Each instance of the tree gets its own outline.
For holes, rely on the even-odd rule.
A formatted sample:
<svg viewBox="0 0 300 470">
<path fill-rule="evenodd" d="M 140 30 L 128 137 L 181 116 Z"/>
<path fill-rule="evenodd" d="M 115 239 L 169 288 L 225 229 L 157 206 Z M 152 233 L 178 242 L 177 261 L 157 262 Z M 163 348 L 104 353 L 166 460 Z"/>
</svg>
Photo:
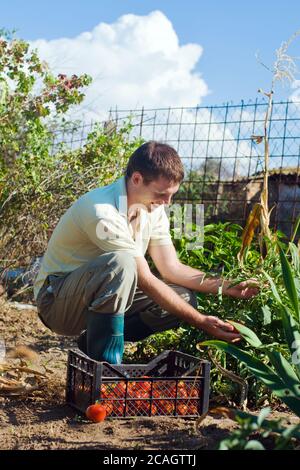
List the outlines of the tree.
<svg viewBox="0 0 300 470">
<path fill-rule="evenodd" d="M 22 160 L 25 165 L 31 160 L 43 158 L 47 155 L 51 144 L 50 122 L 67 112 L 71 106 L 81 103 L 84 97 L 82 88 L 90 84 L 91 78 L 85 74 L 80 76 L 74 75 L 68 77 L 62 73 L 55 77 L 50 71 L 48 65 L 39 58 L 36 50 L 32 50 L 29 43 L 19 39 L 12 38 L 9 32 L 0 29 L 0 176 L 13 166 L 17 159 Z"/>
<path fill-rule="evenodd" d="M 62 215 L 75 199 L 89 190 L 101 185 L 109 184 L 121 175 L 128 159 L 137 146 L 141 144 L 141 139 L 129 140 L 131 126 L 126 122 L 122 128 L 107 129 L 99 125 L 94 125 L 87 137 L 77 149 L 70 149 L 63 141 L 52 150 L 54 131 L 60 132 L 60 125 L 73 131 L 85 123 L 74 123 L 66 118 L 66 113 L 72 106 L 81 103 L 84 97 L 83 88 L 91 82 L 91 78 L 86 74 L 68 77 L 62 74 L 55 76 L 50 72 L 48 65 L 41 61 L 36 51 L 32 51 L 25 41 L 13 39 L 6 32 L 0 31 L 0 267 L 27 265 L 33 257 L 44 254 L 50 234 Z"/>
</svg>

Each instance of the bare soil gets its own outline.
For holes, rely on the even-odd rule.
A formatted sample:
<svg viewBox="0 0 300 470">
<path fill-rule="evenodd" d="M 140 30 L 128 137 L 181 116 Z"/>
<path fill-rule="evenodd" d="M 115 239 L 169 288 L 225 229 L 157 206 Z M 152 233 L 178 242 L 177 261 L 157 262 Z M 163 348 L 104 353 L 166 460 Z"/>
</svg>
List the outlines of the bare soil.
<svg viewBox="0 0 300 470">
<path fill-rule="evenodd" d="M 91 423 L 66 404 L 64 398 L 66 378 L 67 350 L 75 345 L 73 339 L 56 335 L 43 326 L 34 310 L 16 310 L 0 296 L 0 338 L 4 339 L 8 350 L 12 349 L 19 345 L 26 345 L 38 353 L 37 361 L 39 366 L 46 366 L 48 370 L 46 383 L 41 389 L 21 398 L 0 396 L 0 450 L 17 449 L 21 450 L 46 449 L 89 449 L 96 450 L 103 449 L 110 450 L 123 449 L 130 450 L 143 449 L 147 450 L 216 449 L 220 441 L 227 436 L 238 425 L 228 418 L 208 416 L 200 427 L 195 419 L 173 418 L 165 417 L 117 419 L 107 419 L 102 423 L 97 424 Z M 292 414 L 276 412 L 276 417 L 283 416 L 291 423 L 296 422 L 296 418 Z"/>
</svg>

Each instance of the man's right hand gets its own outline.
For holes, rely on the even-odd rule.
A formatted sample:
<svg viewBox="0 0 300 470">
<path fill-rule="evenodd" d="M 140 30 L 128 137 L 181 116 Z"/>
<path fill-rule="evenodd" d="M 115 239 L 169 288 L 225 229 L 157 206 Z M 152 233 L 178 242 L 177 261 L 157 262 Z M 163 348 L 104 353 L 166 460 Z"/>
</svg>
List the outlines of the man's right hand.
<svg viewBox="0 0 300 470">
<path fill-rule="evenodd" d="M 237 342 L 241 340 L 241 336 L 234 327 L 234 326 L 228 323 L 223 321 L 216 317 L 212 316 L 206 316 L 202 314 L 201 315 L 199 323 L 199 328 L 203 329 L 207 333 L 213 336 L 218 339 L 233 343 Z"/>
</svg>

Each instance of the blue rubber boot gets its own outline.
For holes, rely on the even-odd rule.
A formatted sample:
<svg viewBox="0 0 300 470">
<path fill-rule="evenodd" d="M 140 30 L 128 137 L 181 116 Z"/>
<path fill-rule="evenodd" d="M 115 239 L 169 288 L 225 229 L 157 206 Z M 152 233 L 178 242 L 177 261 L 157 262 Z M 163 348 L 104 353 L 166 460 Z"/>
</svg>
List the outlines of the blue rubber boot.
<svg viewBox="0 0 300 470">
<path fill-rule="evenodd" d="M 124 350 L 124 313 L 106 314 L 93 312 L 89 312 L 87 320 L 87 355 L 93 359 L 107 362 L 111 364 L 121 364 Z"/>
</svg>

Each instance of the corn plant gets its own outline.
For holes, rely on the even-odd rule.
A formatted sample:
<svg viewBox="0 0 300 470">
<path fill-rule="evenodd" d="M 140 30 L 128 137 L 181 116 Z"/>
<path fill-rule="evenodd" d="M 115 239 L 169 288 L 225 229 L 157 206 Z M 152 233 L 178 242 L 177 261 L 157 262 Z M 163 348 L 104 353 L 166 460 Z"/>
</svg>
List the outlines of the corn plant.
<svg viewBox="0 0 300 470">
<path fill-rule="evenodd" d="M 293 34 L 289 40 L 282 43 L 280 47 L 276 50 L 276 59 L 271 69 L 262 63 L 260 63 L 272 73 L 271 89 L 268 93 L 259 88 L 258 92 L 263 94 L 267 99 L 268 104 L 264 121 L 264 131 L 263 135 L 252 135 L 251 139 L 258 144 L 264 143 L 264 161 L 263 176 L 264 174 L 263 186 L 260 198 L 260 202 L 255 204 L 249 216 L 243 232 L 242 241 L 242 246 L 238 254 L 238 260 L 242 266 L 244 255 L 251 243 L 254 235 L 255 230 L 259 227 L 260 229 L 258 237 L 261 256 L 265 257 L 268 246 L 266 243 L 266 239 L 275 241 L 274 234 L 270 229 L 270 216 L 274 207 L 269 210 L 268 203 L 268 197 L 269 191 L 268 187 L 269 171 L 270 151 L 269 140 L 275 83 L 279 81 L 283 82 L 285 81 L 294 82 L 297 69 L 294 57 L 288 55 L 288 51 L 290 44 L 300 35 L 300 30 Z"/>
<path fill-rule="evenodd" d="M 286 352 L 282 353 L 282 347 L 277 343 L 263 344 L 254 331 L 244 325 L 231 321 L 234 326 L 240 333 L 244 339 L 252 348 L 251 353 L 231 344 L 217 340 L 206 341 L 201 344 L 219 349 L 228 353 L 246 365 L 250 372 L 266 386 L 292 410 L 300 418 L 300 357 L 299 353 L 300 341 L 300 309 L 299 305 L 300 285 L 300 262 L 299 253 L 296 246 L 290 242 L 289 248 L 292 254 L 293 266 L 288 262 L 287 257 L 282 248 L 278 245 L 283 283 L 286 295 L 280 293 L 273 280 L 266 272 L 265 275 L 270 284 L 275 302 L 275 308 L 280 317 L 286 343 Z"/>
</svg>

